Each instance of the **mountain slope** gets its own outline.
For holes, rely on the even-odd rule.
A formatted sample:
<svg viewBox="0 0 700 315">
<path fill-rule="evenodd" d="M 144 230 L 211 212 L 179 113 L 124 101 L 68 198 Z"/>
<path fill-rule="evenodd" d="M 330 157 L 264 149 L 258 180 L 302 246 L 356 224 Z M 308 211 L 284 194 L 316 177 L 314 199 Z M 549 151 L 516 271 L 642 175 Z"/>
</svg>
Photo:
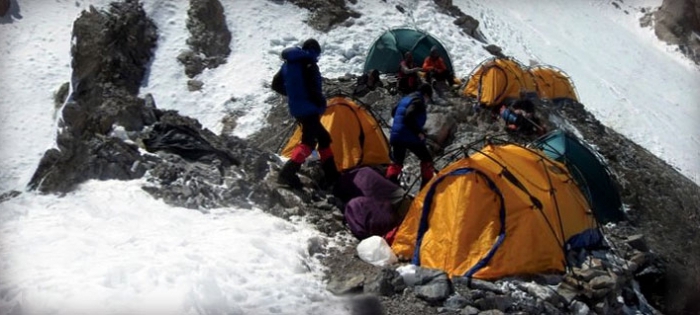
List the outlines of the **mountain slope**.
<svg viewBox="0 0 700 315">
<path fill-rule="evenodd" d="M 157 202 L 140 190 L 142 181 L 118 182 L 89 182 L 63 197 L 28 192 L 1 203 L 1 255 L 10 262 L 2 266 L 3 279 L 2 310 L 70 312 L 121 311 L 141 312 L 161 310 L 183 313 L 207 313 L 224 309 L 245 312 L 307 313 L 336 301 L 326 293 L 317 261 L 307 255 L 306 241 L 318 233 L 306 224 L 281 221 L 258 209 L 221 208 L 205 214 Z M 159 109 L 176 109 L 199 120 L 217 134 L 225 128 L 221 117 L 234 117 L 233 135 L 248 136 L 263 127 L 265 116 L 275 104 L 266 83 L 280 64 L 279 51 L 312 36 L 321 39 L 325 51 L 320 65 L 325 77 L 334 78 L 349 73 L 359 73 L 367 48 L 383 29 L 402 26 L 419 27 L 437 35 L 449 49 L 463 76 L 488 55 L 480 43 L 460 33 L 452 23 L 453 19 L 439 12 L 433 1 L 358 2 L 347 6 L 361 14 L 324 34 L 303 23 L 310 13 L 285 1 L 224 2 L 229 26 L 234 35 L 229 63 L 196 77 L 205 84 L 199 92 L 189 92 L 182 66 L 175 61 L 186 40 L 186 3 L 161 0 L 145 2 L 145 10 L 155 21 L 161 33 L 149 76 L 140 92 L 153 94 Z M 533 59 L 558 66 L 570 73 L 576 83 L 588 87 L 579 90 L 587 107 L 601 120 L 621 128 L 668 161 L 691 161 L 697 154 L 697 134 L 687 128 L 698 111 L 684 106 L 696 87 L 693 71 L 650 39 L 627 24 L 614 23 L 621 13 L 596 2 L 580 2 L 571 13 L 558 2 L 539 5 L 543 12 L 515 3 L 497 2 L 491 7 L 477 1 L 455 1 L 464 11 L 482 20 L 482 30 L 489 40 L 523 61 Z M 53 146 L 56 131 L 51 93 L 70 78 L 70 29 L 74 20 L 89 3 L 103 9 L 109 1 L 59 1 L 49 4 L 39 1 L 20 3 L 22 18 L 3 19 L 0 31 L 5 45 L 0 59 L 3 75 L 0 80 L 5 92 L 0 100 L 0 143 L 0 191 L 23 189 L 46 148 Z M 677 242 L 695 228 L 693 220 L 686 220 L 687 226 L 677 229 L 681 236 L 667 240 Z M 669 91 L 662 95 L 650 91 L 661 85 Z M 657 127 L 667 113 L 672 124 Z M 534 21 L 550 21 L 558 16 L 556 27 Z M 652 190 L 659 182 L 641 182 Z M 596 38 L 588 35 L 588 28 L 598 30 Z M 599 41 L 616 49 L 591 45 Z M 666 112 L 678 102 L 680 110 Z M 82 304 L 86 295 L 95 301 Z M 408 9 L 399 13 L 396 4 Z M 659 223 L 649 220 L 644 223 L 653 226 Z M 662 241 L 667 235 L 654 235 Z"/>
</svg>

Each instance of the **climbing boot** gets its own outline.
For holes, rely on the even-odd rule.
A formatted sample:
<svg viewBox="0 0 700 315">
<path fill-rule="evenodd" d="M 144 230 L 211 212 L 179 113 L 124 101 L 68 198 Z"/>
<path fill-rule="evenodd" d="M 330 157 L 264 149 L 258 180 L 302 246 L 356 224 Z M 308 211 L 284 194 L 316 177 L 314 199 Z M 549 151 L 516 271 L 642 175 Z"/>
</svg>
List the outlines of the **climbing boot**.
<svg viewBox="0 0 700 315">
<path fill-rule="evenodd" d="M 336 182 L 339 178 L 340 174 L 336 167 L 333 153 L 331 147 L 327 147 L 323 148 L 319 148 L 318 151 L 321 163 L 321 167 L 325 177 L 321 180 L 320 186 L 325 189 L 332 189 Z"/>
<path fill-rule="evenodd" d="M 301 163 L 298 163 L 290 159 L 284 165 L 280 171 L 279 175 L 277 180 L 278 184 L 294 189 L 302 189 L 303 185 L 297 174 L 301 167 Z"/>
<path fill-rule="evenodd" d="M 340 174 L 336 167 L 333 155 L 323 161 L 321 165 L 324 175 L 323 183 L 322 184 L 323 188 L 332 188 L 340 177 Z"/>
</svg>

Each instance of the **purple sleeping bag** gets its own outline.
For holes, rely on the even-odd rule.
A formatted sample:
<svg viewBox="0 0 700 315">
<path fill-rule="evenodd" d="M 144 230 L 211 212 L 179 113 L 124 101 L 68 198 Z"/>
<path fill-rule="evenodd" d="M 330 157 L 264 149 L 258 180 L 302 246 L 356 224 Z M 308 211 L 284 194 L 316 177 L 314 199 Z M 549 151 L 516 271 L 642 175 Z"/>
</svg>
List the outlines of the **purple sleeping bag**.
<svg viewBox="0 0 700 315">
<path fill-rule="evenodd" d="M 388 180 L 375 170 L 369 167 L 362 167 L 343 174 L 335 187 L 335 195 L 345 202 L 344 216 L 351 231 L 357 238 L 362 239 L 375 235 L 383 236 L 398 224 L 398 219 L 391 203 L 401 201 L 404 192 L 401 187 Z"/>
<path fill-rule="evenodd" d="M 367 197 L 357 197 L 352 199 L 346 204 L 344 213 L 346 221 L 353 235 L 360 239 L 364 239 L 374 235 L 383 236 L 397 225 L 397 217 L 392 209 L 391 202 L 387 200 L 383 200 Z"/>
<path fill-rule="evenodd" d="M 334 189 L 334 194 L 345 203 L 353 198 L 362 196 L 393 201 L 403 197 L 403 189 L 387 179 L 377 171 L 370 167 L 361 167 L 342 174 Z"/>
</svg>

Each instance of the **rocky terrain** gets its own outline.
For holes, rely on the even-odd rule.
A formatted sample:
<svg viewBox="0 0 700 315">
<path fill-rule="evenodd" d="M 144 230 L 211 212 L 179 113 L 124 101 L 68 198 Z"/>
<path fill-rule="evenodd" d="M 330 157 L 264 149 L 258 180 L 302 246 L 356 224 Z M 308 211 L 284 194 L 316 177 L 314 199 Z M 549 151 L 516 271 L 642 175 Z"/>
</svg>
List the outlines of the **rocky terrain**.
<svg viewBox="0 0 700 315">
<path fill-rule="evenodd" d="M 613 0 L 610 4 L 626 14 L 633 14 L 638 12 L 643 15 L 639 20 L 640 26 L 652 28 L 656 36 L 661 40 L 671 45 L 677 45 L 677 49 L 696 64 L 700 65 L 700 3 L 696 0 L 663 0 L 659 7 L 648 7 L 640 6 L 638 2 L 618 0 Z"/>
<path fill-rule="evenodd" d="M 608 247 L 571 254 L 570 259 L 575 266 L 566 275 L 540 275 L 527 278 L 510 278 L 493 282 L 447 278 L 445 274 L 434 270 L 418 269 L 409 277 L 401 277 L 394 267 L 375 267 L 360 260 L 355 253 L 356 240 L 347 237 L 339 202 L 331 195 L 317 187 L 318 167 L 304 167 L 301 172 L 305 187 L 303 191 L 290 191 L 279 187 L 273 182 L 281 163 L 276 153 L 282 140 L 278 135 L 281 127 L 289 129 L 293 123 L 287 113 L 284 99 L 276 96 L 267 101 L 274 105 L 268 117 L 268 126 L 246 140 L 223 133 L 218 135 L 204 128 L 194 119 L 159 108 L 153 97 L 138 98 L 139 86 L 151 58 L 158 31 L 136 0 L 127 0 L 112 5 L 108 11 L 87 10 L 74 22 L 74 34 L 72 92 L 62 110 L 63 118 L 57 140 L 60 150 L 52 149 L 46 152 L 29 186 L 45 193 L 67 193 L 87 179 L 131 179 L 145 177 L 149 182 L 142 189 L 170 204 L 205 212 L 214 207 L 258 207 L 280 217 L 304 216 L 322 232 L 343 241 L 339 247 L 329 247 L 323 239 L 310 239 L 308 250 L 328 265 L 328 289 L 336 294 L 348 296 L 357 314 L 632 314 L 637 311 L 647 314 L 699 314 L 700 307 L 700 244 L 696 235 L 700 228 L 700 188 L 673 168 L 618 133 L 602 125 L 580 104 L 556 105 L 543 102 L 538 108 L 538 116 L 549 130 L 558 127 L 576 131 L 606 158 L 620 185 L 623 201 L 628 208 L 628 221 L 602 227 L 608 239 Z M 440 122 L 431 134 L 437 137 L 438 169 L 454 158 L 444 152 L 459 152 L 460 148 L 491 134 L 512 142 L 527 143 L 535 137 L 503 132 L 503 124 L 485 111 L 474 111 L 472 100 L 459 97 L 444 86 L 442 95 L 430 109 L 431 120 Z M 201 50 L 207 41 L 231 39 L 220 23 L 202 24 L 195 21 L 198 5 L 212 9 L 205 10 L 220 17 L 218 0 L 193 1 L 188 29 L 193 35 L 189 45 L 206 56 L 201 62 L 210 66 L 224 61 L 229 52 L 222 48 L 208 53 Z M 344 0 L 310 1 L 294 0 L 295 4 L 316 12 L 334 12 L 330 21 L 313 14 L 309 23 L 322 30 L 343 26 L 348 16 L 358 14 L 347 9 Z M 388 120 L 390 108 L 399 98 L 389 90 L 380 88 L 361 98 L 381 120 Z M 478 38 L 478 21 L 461 13 L 448 1 L 434 1 L 454 17 L 456 25 L 465 25 L 464 34 Z M 355 76 L 325 78 L 324 90 L 328 96 L 338 92 L 351 93 Z M 0 195 L 0 201 L 16 196 L 18 191 Z M 190 71 L 188 62 L 183 62 L 183 71 Z M 386 86 L 391 86 L 391 78 L 384 78 Z M 406 168 L 407 172 L 417 174 L 417 169 Z"/>
<path fill-rule="evenodd" d="M 616 132 L 600 124 L 581 104 L 571 103 L 562 106 L 544 102 L 538 108 L 538 115 L 547 129 L 562 128 L 576 132 L 599 150 L 615 173 L 627 211 L 628 220 L 604 227 L 611 248 L 583 255 L 596 259 L 604 257 L 598 266 L 605 266 L 602 270 L 617 270 L 614 277 L 635 279 L 651 305 L 670 314 L 693 314 L 698 306 L 694 304 L 700 289 L 697 285 L 698 274 L 696 256 L 688 253 L 700 253 L 695 234 L 698 228 L 697 221 L 700 188 L 661 160 Z M 436 314 L 448 313 L 452 300 L 465 297 L 468 304 L 481 310 L 494 308 L 507 313 L 577 313 L 575 300 L 584 303 L 589 309 L 599 314 L 624 313 L 622 305 L 616 298 L 597 300 L 585 296 L 594 293 L 585 291 L 567 292 L 566 277 L 558 282 L 557 291 L 562 297 L 571 294 L 581 299 L 570 299 L 557 307 L 541 310 L 522 306 L 521 289 L 516 288 L 524 283 L 534 286 L 531 279 L 511 279 L 495 282 L 500 288 L 485 291 L 497 294 L 484 301 L 478 301 L 482 292 L 477 289 L 476 297 L 464 294 L 458 283 L 445 284 L 442 299 L 423 296 L 412 288 L 407 291 L 400 285 L 389 290 L 398 274 L 367 264 L 359 259 L 355 251 L 356 243 L 350 242 L 346 248 L 333 250 L 324 260 L 331 268 L 329 274 L 330 288 L 340 293 L 357 292 L 378 295 L 388 314 Z M 429 117 L 456 117 L 457 128 L 450 143 L 438 156 L 437 167 L 442 167 L 457 157 L 445 152 L 462 152 L 459 148 L 490 136 L 526 145 L 537 136 L 505 132 L 503 123 L 485 111 L 473 111 L 473 100 L 461 98 L 449 91 L 429 109 Z M 375 115 L 388 122 L 390 109 L 400 97 L 380 88 L 358 99 L 370 107 Z M 356 77 L 350 76 L 325 81 L 326 95 L 338 93 L 350 95 Z M 269 126 L 289 125 L 293 122 L 286 114 L 285 104 L 281 102 L 268 115 Z M 624 282 L 610 291 L 611 296 L 629 296 L 633 285 Z M 277 129 L 270 127 L 249 138 L 255 142 L 275 136 Z M 277 150 L 279 143 L 269 140 L 266 147 L 270 150 Z M 419 169 L 407 167 L 413 178 L 419 178 Z M 553 289 L 540 281 L 533 282 L 547 290 Z M 491 299 L 508 301 L 497 307 Z M 449 121 L 439 125 L 448 126 L 453 122 Z M 406 164 L 418 165 L 417 160 Z M 583 274 L 592 272 L 586 268 Z M 443 274 L 439 279 L 446 281 Z M 440 286 L 429 281 L 430 285 Z M 576 277 L 575 273 L 566 275 Z"/>
<path fill-rule="evenodd" d="M 696 63 L 700 65 L 700 2 L 693 0 L 664 0 L 661 6 L 656 10 L 644 10 L 645 14 L 640 21 L 640 25 L 653 27 L 658 38 L 672 45 L 678 45 L 681 52 Z"/>
</svg>

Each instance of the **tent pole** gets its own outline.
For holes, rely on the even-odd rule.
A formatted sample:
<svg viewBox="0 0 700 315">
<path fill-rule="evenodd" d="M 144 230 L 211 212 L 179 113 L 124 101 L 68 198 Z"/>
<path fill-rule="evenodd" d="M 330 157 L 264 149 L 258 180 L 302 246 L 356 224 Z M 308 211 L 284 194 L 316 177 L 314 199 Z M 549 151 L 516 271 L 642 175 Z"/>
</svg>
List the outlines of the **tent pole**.
<svg viewBox="0 0 700 315">
<path fill-rule="evenodd" d="M 554 201 L 554 205 L 556 210 L 559 223 L 560 230 L 562 238 L 562 249 L 564 257 L 566 262 L 567 268 L 569 268 L 569 262 L 566 256 L 566 237 L 564 232 L 560 209 L 556 195 L 554 192 L 552 180 L 542 157 L 539 161 L 547 176 L 550 190 L 549 193 L 553 197 Z"/>
<path fill-rule="evenodd" d="M 272 140 L 280 138 L 282 139 L 276 149 L 275 152 L 280 152 L 284 143 L 284 139 L 287 139 L 293 131 L 294 129 L 293 127 L 297 126 L 299 124 L 295 122 L 295 123 L 291 124 L 288 126 L 286 128 L 282 133 L 280 133 L 276 136 L 270 139 L 265 141 L 261 146 Z"/>
</svg>

